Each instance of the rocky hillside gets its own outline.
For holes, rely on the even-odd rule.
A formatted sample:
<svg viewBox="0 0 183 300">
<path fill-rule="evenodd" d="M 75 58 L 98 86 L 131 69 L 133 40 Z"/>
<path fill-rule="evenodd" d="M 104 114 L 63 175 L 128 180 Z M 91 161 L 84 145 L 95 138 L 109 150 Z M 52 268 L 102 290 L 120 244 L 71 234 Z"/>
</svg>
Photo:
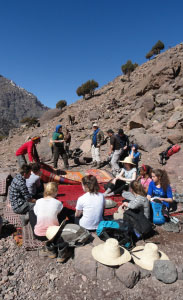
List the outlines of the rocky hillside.
<svg viewBox="0 0 183 300">
<path fill-rule="evenodd" d="M 7 135 L 10 129 L 19 126 L 21 120 L 26 117 L 40 117 L 48 108 L 41 104 L 35 96 L 24 89 L 19 87 L 11 81 L 0 75 L 0 135 Z"/>
<path fill-rule="evenodd" d="M 109 83 L 96 91 L 93 98 L 86 100 L 79 100 L 60 111 L 56 110 L 51 110 L 45 113 L 41 118 L 41 126 L 37 128 L 26 129 L 22 127 L 16 130 L 10 131 L 9 137 L 2 142 L 0 146 L 0 153 L 1 166 L 16 167 L 15 150 L 24 142 L 27 137 L 39 134 L 42 138 L 41 144 L 38 149 L 40 155 L 44 160 L 48 161 L 51 153 L 48 144 L 52 133 L 58 123 L 68 127 L 71 132 L 72 138 L 71 149 L 80 146 L 84 140 L 88 139 L 91 133 L 92 127 L 92 123 L 97 120 L 101 129 L 106 133 L 107 129 L 111 128 L 115 131 L 122 127 L 129 136 L 131 141 L 138 144 L 142 153 L 142 162 L 148 163 L 154 167 L 160 167 L 158 161 L 159 153 L 172 143 L 183 144 L 183 45 L 181 44 L 170 49 L 151 60 L 136 68 L 129 81 L 127 77 L 123 75 L 119 76 Z M 102 158 L 105 159 L 107 155 L 108 144 L 102 147 Z M 74 125 L 70 125 L 68 119 L 68 115 L 75 116 L 75 121 Z M 177 168 L 180 179 L 179 183 L 182 184 L 182 171 Z M 174 158 L 176 155 L 171 158 L 172 162 Z M 175 182 L 177 180 L 174 175 Z"/>
</svg>

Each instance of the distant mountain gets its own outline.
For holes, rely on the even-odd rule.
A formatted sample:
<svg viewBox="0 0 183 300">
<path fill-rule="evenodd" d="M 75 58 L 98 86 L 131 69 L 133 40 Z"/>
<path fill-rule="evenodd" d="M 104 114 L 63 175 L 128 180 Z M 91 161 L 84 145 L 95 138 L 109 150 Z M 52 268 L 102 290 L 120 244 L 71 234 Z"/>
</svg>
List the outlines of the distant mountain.
<svg viewBox="0 0 183 300">
<path fill-rule="evenodd" d="M 44 112 L 48 110 L 48 107 L 45 107 L 33 94 L 18 86 L 12 81 L 0 75 L 0 135 L 7 135 L 10 129 L 14 127 L 18 127 L 22 119 L 26 117 L 34 117 L 39 118 Z"/>
</svg>

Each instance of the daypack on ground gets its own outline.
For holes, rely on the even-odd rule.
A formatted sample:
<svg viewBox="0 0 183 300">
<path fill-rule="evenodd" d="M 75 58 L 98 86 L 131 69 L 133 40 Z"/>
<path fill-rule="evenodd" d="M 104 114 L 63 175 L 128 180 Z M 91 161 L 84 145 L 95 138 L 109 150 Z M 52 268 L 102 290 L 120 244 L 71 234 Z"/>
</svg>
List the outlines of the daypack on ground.
<svg viewBox="0 0 183 300">
<path fill-rule="evenodd" d="M 132 233 L 132 232 L 128 224 L 121 219 L 122 220 L 114 221 L 102 221 L 100 222 L 96 231 L 99 238 L 105 241 L 109 238 L 113 238 L 117 239 L 120 245 L 125 247 L 127 249 L 131 248 L 133 246 Z"/>
<path fill-rule="evenodd" d="M 89 239 L 91 236 L 88 230 L 78 225 L 74 224 L 66 224 L 61 233 L 59 238 L 57 239 L 56 243 L 60 244 L 59 243 L 59 239 L 65 242 L 67 242 L 69 247 L 76 247 L 84 245 Z"/>
<path fill-rule="evenodd" d="M 137 237 L 144 237 L 144 236 L 152 231 L 152 227 L 153 227 L 151 223 L 145 216 L 142 210 L 141 209 L 139 210 L 129 209 L 124 212 L 124 216 L 123 218 L 125 222 L 129 223 L 130 227 L 133 228 L 134 231 Z"/>
<path fill-rule="evenodd" d="M 170 146 L 164 151 L 159 154 L 160 156 L 160 162 L 163 166 L 169 158 L 171 156 L 179 151 L 180 151 L 181 147 L 177 144 L 176 144 L 172 146 Z"/>
<path fill-rule="evenodd" d="M 164 224 L 165 222 L 165 217 L 163 215 L 162 211 L 163 207 L 163 203 L 151 201 L 150 203 L 152 208 L 153 214 L 153 220 L 152 220 L 154 224 L 159 225 Z"/>
</svg>

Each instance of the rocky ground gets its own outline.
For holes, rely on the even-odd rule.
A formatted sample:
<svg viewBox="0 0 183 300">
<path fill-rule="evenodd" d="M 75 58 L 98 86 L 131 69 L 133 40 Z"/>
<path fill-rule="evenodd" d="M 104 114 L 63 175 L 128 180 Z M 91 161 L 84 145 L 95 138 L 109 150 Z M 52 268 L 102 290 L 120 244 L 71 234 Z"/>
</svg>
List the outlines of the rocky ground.
<svg viewBox="0 0 183 300">
<path fill-rule="evenodd" d="M 49 161 L 51 157 L 49 142 L 56 125 L 61 124 L 68 127 L 72 136 L 71 149 L 78 147 L 90 136 L 92 129 L 92 123 L 97 121 L 104 133 L 110 128 L 116 132 L 120 127 L 130 136 L 130 143 L 134 142 L 139 145 L 142 156 L 141 163 L 148 164 L 155 168 L 162 168 L 158 161 L 160 152 L 164 150 L 172 143 L 178 143 L 183 148 L 183 136 L 182 132 L 183 124 L 183 45 L 181 44 L 159 55 L 154 59 L 138 67 L 131 75 L 131 82 L 124 76 L 120 76 L 97 91 L 92 99 L 78 101 L 60 111 L 56 109 L 51 110 L 45 113 L 40 120 L 41 127 L 24 128 L 25 126 L 10 131 L 9 136 L 0 143 L 0 161 L 1 165 L 0 172 L 9 171 L 13 173 L 17 171 L 17 165 L 14 152 L 30 137 L 41 135 L 41 143 L 38 147 L 39 156 L 45 161 Z M 126 288 L 124 284 L 113 278 L 107 277 L 108 272 L 103 272 L 102 280 L 89 278 L 76 270 L 74 259 L 70 259 L 64 264 L 59 264 L 54 260 L 38 258 L 37 252 L 27 252 L 21 247 L 15 245 L 12 238 L 10 226 L 5 226 L 0 241 L 0 299 L 112 299 L 116 300 L 123 299 L 158 299 L 183 299 L 183 287 L 181 279 L 169 285 L 160 282 L 153 276 L 143 278 L 131 289 Z M 164 251 L 175 264 L 181 268 L 182 262 L 183 232 L 178 233 L 166 232 L 161 228 L 157 228 L 157 234 L 148 240 L 159 243 L 159 247 Z M 183 150 L 172 156 L 164 167 L 168 172 L 172 187 L 182 194 L 183 176 Z M 102 146 L 101 153 L 102 160 L 106 160 L 109 144 Z M 73 170 L 84 170 L 91 167 L 87 165 L 77 167 L 71 159 L 70 164 Z M 177 76 L 173 77 L 172 68 L 177 69 L 182 61 L 182 68 Z M 68 123 L 68 115 L 75 116 L 74 126 Z M 90 157 L 90 151 L 83 155 Z M 61 160 L 58 167 L 64 167 Z M 110 166 L 105 166 L 106 170 L 110 171 Z M 0 202 L 1 208 L 4 204 Z"/>
</svg>

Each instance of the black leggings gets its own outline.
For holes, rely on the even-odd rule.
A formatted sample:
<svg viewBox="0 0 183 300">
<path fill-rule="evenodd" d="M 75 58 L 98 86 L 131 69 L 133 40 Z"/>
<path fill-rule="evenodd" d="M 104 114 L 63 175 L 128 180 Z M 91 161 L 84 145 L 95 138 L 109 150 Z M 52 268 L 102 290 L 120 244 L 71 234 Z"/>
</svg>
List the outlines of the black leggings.
<svg viewBox="0 0 183 300">
<path fill-rule="evenodd" d="M 107 188 L 110 188 L 112 192 L 114 192 L 115 195 L 119 194 L 121 195 L 123 191 L 124 190 L 128 190 L 129 186 L 127 185 L 125 181 L 118 179 L 117 179 L 115 184 L 114 184 L 111 182 L 107 183 Z"/>
</svg>

